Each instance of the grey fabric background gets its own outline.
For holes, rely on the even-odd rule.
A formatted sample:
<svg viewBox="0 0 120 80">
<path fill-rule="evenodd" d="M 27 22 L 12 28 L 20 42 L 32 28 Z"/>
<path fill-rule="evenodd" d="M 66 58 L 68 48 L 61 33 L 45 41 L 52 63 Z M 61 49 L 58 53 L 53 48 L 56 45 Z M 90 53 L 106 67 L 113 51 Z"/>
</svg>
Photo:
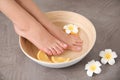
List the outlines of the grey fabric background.
<svg viewBox="0 0 120 80">
<path fill-rule="evenodd" d="M 19 47 L 18 41 L 18 37 L 15 32 L 13 28 L 13 26 L 10 20 L 7 18 L 1 12 L 0 15 L 0 80 L 120 80 L 120 0 L 34 0 L 41 9 L 46 12 L 49 11 L 60 10 L 64 10 L 71 11 L 79 13 L 83 15 L 92 21 L 96 29 L 97 33 L 97 38 L 96 43 L 94 47 L 88 55 L 80 62 L 70 67 L 61 69 L 53 69 L 44 67 L 34 62 L 25 56 L 22 52 Z M 118 57 L 116 60 L 116 64 L 112 66 L 107 65 L 103 65 L 101 74 L 97 75 L 95 75 L 91 78 L 90 78 L 86 75 L 86 71 L 84 69 L 85 64 L 89 61 L 93 59 L 98 60 L 100 60 L 100 57 L 98 56 L 100 51 L 106 49 L 106 48 L 110 48 L 118 53 Z"/>
</svg>

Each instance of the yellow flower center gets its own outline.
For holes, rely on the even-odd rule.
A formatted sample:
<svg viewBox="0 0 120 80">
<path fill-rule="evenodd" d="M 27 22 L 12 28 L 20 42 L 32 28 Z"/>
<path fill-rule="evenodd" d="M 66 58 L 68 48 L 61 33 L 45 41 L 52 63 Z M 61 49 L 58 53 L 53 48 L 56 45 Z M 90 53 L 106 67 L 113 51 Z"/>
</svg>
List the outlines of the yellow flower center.
<svg viewBox="0 0 120 80">
<path fill-rule="evenodd" d="M 110 53 L 106 53 L 105 56 L 105 58 L 109 60 L 110 58 L 111 60 L 111 56 L 112 57 Z"/>
<path fill-rule="evenodd" d="M 74 28 L 71 24 L 68 28 L 68 29 L 72 31 Z"/>
<path fill-rule="evenodd" d="M 97 65 L 92 65 L 91 67 L 90 65 L 90 70 L 93 71 L 95 71 L 97 67 L 95 66 Z"/>
</svg>

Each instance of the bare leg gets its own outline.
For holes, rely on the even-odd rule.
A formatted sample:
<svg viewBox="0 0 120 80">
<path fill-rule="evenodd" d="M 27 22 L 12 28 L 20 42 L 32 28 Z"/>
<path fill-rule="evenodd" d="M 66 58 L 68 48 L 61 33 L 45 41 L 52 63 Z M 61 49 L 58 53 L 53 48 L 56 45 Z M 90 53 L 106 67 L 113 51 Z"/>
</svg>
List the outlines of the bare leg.
<svg viewBox="0 0 120 80">
<path fill-rule="evenodd" d="M 41 12 L 38 8 L 33 2 L 32 0 L 15 0 L 24 8 L 33 16 L 47 29 L 48 29 L 49 32 L 57 38 L 66 43 L 67 45 L 68 43 L 68 49 L 75 50 L 76 51 L 80 51 L 81 50 L 82 42 L 78 36 L 69 35 L 65 34 L 65 32 L 61 29 L 60 28 L 55 26 L 55 25 L 50 22 L 44 14 L 44 13 Z"/>
<path fill-rule="evenodd" d="M 11 19 L 14 24 L 14 26 L 16 31 L 19 35 L 24 37 L 28 39 L 29 40 L 41 50 L 45 51 L 47 54 L 52 55 L 52 54 L 54 55 L 62 53 L 64 48 L 66 48 L 66 44 L 65 44 L 54 37 L 50 34 L 48 32 L 45 28 L 30 15 L 29 14 L 29 13 L 25 11 L 22 7 L 18 5 L 19 4 L 15 2 L 17 1 L 11 0 L 0 0 L 0 10 L 10 19 Z"/>
</svg>

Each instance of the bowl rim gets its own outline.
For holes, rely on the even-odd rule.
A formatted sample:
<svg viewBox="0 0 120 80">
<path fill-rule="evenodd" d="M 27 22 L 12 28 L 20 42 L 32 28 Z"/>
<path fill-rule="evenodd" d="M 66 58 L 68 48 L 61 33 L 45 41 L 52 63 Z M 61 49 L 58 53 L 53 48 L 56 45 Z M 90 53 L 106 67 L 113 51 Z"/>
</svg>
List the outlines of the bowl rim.
<svg viewBox="0 0 120 80">
<path fill-rule="evenodd" d="M 97 36 L 95 27 L 89 19 L 78 13 L 70 11 L 51 11 L 46 13 L 47 14 L 57 12 L 68 12 L 76 14 L 81 16 L 90 23 L 93 27 L 95 35 L 95 38 L 92 45 L 91 46 L 87 51 L 88 52 L 86 52 L 79 57 L 78 57 L 67 62 L 57 63 L 51 63 L 43 61 L 38 60 L 35 58 L 34 58 L 24 51 L 23 46 L 22 48 L 21 40 L 22 36 L 19 36 L 19 45 L 23 53 L 28 57 L 34 61 L 38 63 L 44 64 L 47 65 L 54 65 L 52 66 L 57 65 L 62 65 L 71 63 L 79 60 L 79 61 L 83 59 L 91 50 L 94 46 L 96 41 L 96 34 Z"/>
</svg>

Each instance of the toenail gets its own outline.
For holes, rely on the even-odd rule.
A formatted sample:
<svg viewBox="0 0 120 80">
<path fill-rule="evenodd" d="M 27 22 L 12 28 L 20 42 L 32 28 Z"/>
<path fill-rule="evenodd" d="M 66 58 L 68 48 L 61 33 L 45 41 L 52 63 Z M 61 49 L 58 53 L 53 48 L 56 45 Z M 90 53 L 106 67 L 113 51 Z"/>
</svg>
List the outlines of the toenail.
<svg viewBox="0 0 120 80">
<path fill-rule="evenodd" d="M 78 47 L 77 50 L 81 50 L 81 47 Z"/>
<path fill-rule="evenodd" d="M 61 51 L 58 53 L 61 54 L 63 52 Z"/>
<path fill-rule="evenodd" d="M 67 45 L 66 44 L 63 45 L 66 49 Z"/>
<path fill-rule="evenodd" d="M 47 52 L 50 54 L 48 55 L 52 55 L 51 51 Z"/>
</svg>

